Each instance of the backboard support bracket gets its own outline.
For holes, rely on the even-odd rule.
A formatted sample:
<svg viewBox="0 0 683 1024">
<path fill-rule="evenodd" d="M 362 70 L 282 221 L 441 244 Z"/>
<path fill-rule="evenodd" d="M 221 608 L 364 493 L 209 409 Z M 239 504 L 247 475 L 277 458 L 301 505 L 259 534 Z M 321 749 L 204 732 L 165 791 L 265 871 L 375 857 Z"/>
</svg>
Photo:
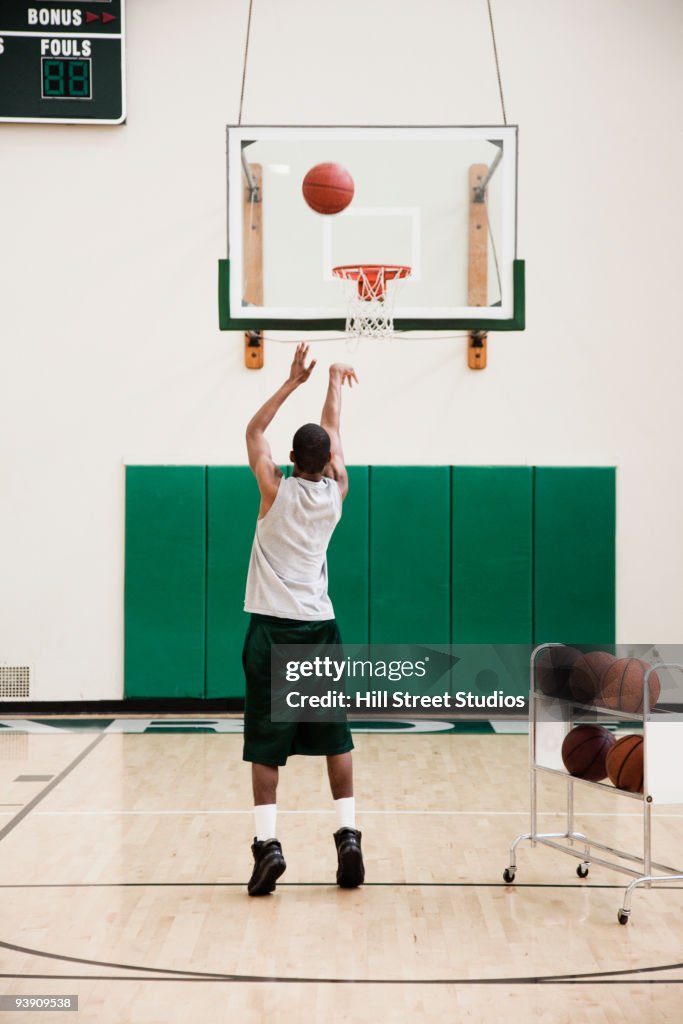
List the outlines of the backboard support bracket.
<svg viewBox="0 0 683 1024">
<path fill-rule="evenodd" d="M 477 370 L 486 368 L 487 356 L 487 332 L 474 330 L 469 332 L 468 337 L 468 368 Z"/>
<path fill-rule="evenodd" d="M 468 258 L 468 306 L 488 306 L 488 210 L 486 200 L 486 186 L 493 168 L 485 164 L 472 164 L 469 169 L 468 183 L 469 191 Z M 470 330 L 468 337 L 468 368 L 475 370 L 485 369 L 487 364 L 487 334 L 485 330 Z"/>
<path fill-rule="evenodd" d="M 243 233 L 244 245 L 243 260 L 246 270 L 248 286 L 244 298 L 251 304 L 262 305 L 263 301 L 263 209 L 262 200 L 263 176 L 261 164 L 248 164 L 243 154 L 244 183 L 243 190 Z M 264 342 L 263 331 L 258 328 L 245 330 L 244 339 L 244 364 L 247 369 L 255 370 L 262 369 L 264 365 Z"/>
<path fill-rule="evenodd" d="M 244 361 L 247 369 L 262 369 L 264 365 L 264 337 L 262 331 L 246 331 L 244 337 Z"/>
</svg>

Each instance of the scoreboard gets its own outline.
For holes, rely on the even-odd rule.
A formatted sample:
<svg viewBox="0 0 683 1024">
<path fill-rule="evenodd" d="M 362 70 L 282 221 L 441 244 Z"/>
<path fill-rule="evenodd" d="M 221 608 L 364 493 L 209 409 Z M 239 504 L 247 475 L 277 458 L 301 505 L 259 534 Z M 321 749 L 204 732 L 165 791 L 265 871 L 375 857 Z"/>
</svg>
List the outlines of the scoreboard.
<svg viewBox="0 0 683 1024">
<path fill-rule="evenodd" d="M 125 23 L 124 0 L 44 0 L 42 4 L 23 0 L 0 0 L 0 122 L 25 122 L 119 124 L 125 120 Z"/>
</svg>

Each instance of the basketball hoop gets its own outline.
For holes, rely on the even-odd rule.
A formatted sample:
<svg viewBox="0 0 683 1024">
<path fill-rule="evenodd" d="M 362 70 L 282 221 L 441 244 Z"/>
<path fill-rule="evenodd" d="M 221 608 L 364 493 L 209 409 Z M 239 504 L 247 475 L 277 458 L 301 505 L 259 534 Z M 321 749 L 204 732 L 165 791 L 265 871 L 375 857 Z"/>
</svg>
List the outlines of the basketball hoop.
<svg viewBox="0 0 683 1024">
<path fill-rule="evenodd" d="M 391 265 L 348 265 L 333 267 L 332 274 L 344 282 L 346 290 L 347 306 L 346 333 L 353 337 L 385 337 L 391 335 L 394 329 L 393 316 L 396 283 L 410 276 L 411 268 L 407 266 Z"/>
</svg>

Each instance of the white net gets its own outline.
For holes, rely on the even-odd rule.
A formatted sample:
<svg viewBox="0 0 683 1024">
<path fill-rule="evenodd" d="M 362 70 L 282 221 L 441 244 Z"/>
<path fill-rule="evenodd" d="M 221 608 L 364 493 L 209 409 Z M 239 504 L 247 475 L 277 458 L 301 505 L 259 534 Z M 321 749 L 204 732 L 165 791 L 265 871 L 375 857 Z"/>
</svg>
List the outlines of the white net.
<svg viewBox="0 0 683 1024">
<path fill-rule="evenodd" d="M 356 265 L 354 266 L 342 266 L 333 268 L 333 274 L 342 280 L 346 295 L 346 331 L 349 337 L 387 337 L 395 331 L 393 318 L 396 291 L 401 281 L 410 275 L 410 268 L 402 266 Z"/>
</svg>

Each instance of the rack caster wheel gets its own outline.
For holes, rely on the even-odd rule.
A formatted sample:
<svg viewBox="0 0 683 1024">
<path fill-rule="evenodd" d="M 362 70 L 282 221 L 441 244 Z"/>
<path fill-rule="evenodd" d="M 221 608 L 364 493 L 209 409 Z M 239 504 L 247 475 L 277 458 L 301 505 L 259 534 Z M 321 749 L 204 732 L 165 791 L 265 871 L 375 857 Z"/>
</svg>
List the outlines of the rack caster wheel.
<svg viewBox="0 0 683 1024">
<path fill-rule="evenodd" d="M 515 877 L 516 873 L 514 869 L 506 868 L 503 873 L 503 878 L 506 883 L 510 884 L 514 882 Z"/>
<path fill-rule="evenodd" d="M 617 917 L 619 924 L 624 925 L 628 924 L 630 914 L 622 909 L 619 909 Z"/>
<path fill-rule="evenodd" d="M 589 873 L 589 869 L 588 865 L 584 864 L 579 864 L 576 869 L 576 873 L 579 878 L 586 878 Z"/>
</svg>

